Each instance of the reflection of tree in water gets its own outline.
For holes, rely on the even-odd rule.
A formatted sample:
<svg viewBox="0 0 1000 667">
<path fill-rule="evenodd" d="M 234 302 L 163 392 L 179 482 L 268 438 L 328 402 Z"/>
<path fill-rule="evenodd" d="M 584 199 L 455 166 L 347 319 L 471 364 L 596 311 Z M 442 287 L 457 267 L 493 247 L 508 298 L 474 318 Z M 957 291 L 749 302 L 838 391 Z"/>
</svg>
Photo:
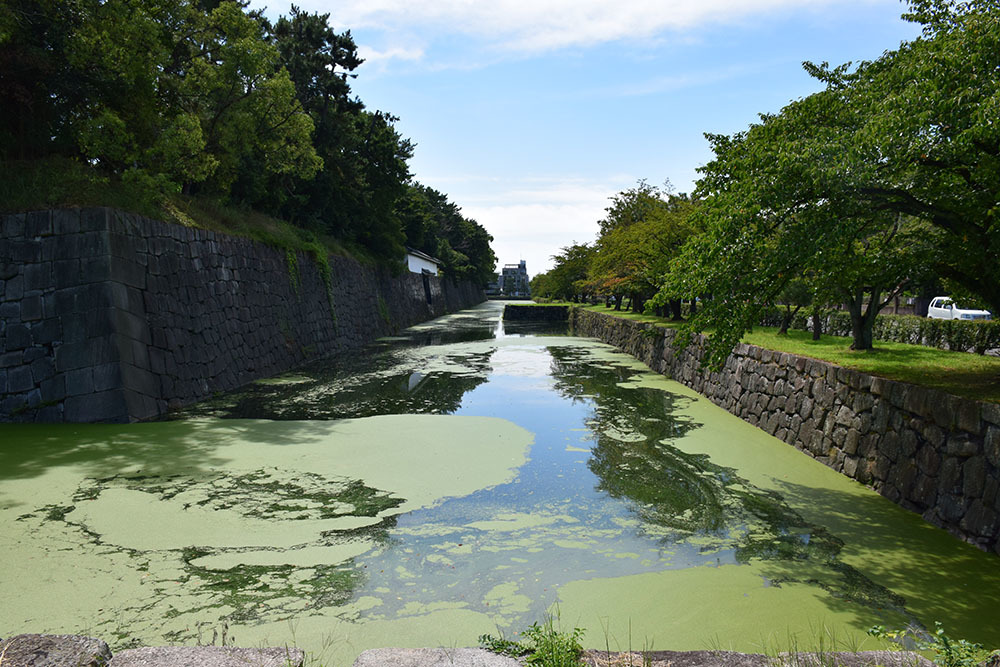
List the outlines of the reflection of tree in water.
<svg viewBox="0 0 1000 667">
<path fill-rule="evenodd" d="M 292 420 L 357 418 L 391 414 L 448 414 L 457 411 L 464 395 L 487 380 L 493 350 L 462 356 L 460 363 L 471 372 L 459 374 L 446 372 L 423 373 L 414 365 L 399 361 L 409 348 L 381 346 L 364 352 L 346 353 L 312 364 L 296 373 L 294 381 L 269 383 L 259 382 L 190 407 L 173 417 L 209 416 L 223 418 L 238 418 Z"/>
<path fill-rule="evenodd" d="M 733 549 L 736 562 L 762 561 L 776 565 L 770 573 L 772 586 L 791 581 L 820 586 L 834 597 L 875 609 L 888 609 L 905 614 L 905 600 L 840 560 L 843 542 L 821 526 L 809 524 L 774 491 L 760 489 L 739 476 L 736 470 L 713 464 L 707 455 L 685 453 L 668 443 L 701 426 L 676 412 L 690 399 L 657 389 L 618 386 L 636 373 L 632 369 L 596 364 L 591 356 L 577 349 L 550 347 L 556 390 L 574 400 L 589 400 L 594 406 L 590 424 L 595 440 L 588 466 L 599 479 L 598 489 L 626 502 L 645 524 L 669 529 L 665 541 L 678 542 L 693 536 L 716 538 L 719 547 Z M 819 567 L 785 567 L 781 564 L 807 564 Z"/>
<path fill-rule="evenodd" d="M 598 488 L 615 498 L 626 500 L 644 522 L 684 532 L 715 533 L 725 528 L 722 492 L 724 487 L 716 477 L 717 471 L 704 456 L 686 454 L 664 443 L 700 426 L 688 418 L 676 415 L 676 408 L 689 399 L 662 390 L 639 387 L 627 388 L 618 385 L 627 381 L 636 371 L 616 366 L 595 365 L 589 356 L 571 348 L 552 347 L 549 351 L 553 358 L 552 368 L 556 389 L 565 396 L 575 399 L 589 398 L 595 406 L 591 426 L 596 441 L 588 466 L 599 479 Z"/>
</svg>

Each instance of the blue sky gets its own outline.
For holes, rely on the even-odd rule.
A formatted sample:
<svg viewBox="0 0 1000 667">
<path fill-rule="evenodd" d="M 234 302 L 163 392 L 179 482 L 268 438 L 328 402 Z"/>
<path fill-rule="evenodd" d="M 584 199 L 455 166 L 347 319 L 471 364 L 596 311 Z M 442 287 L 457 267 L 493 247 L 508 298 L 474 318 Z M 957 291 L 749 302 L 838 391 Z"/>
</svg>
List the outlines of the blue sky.
<svg viewBox="0 0 1000 667">
<path fill-rule="evenodd" d="M 417 180 L 445 193 L 492 234 L 499 265 L 525 259 L 531 275 L 551 267 L 550 256 L 572 242 L 593 241 L 609 197 L 643 179 L 658 185 L 669 179 L 676 191 L 692 191 L 698 168 L 712 157 L 703 133 L 734 133 L 756 120 L 758 113 L 778 111 L 786 103 L 820 89 L 802 70 L 801 61 L 840 63 L 874 58 L 918 34 L 918 27 L 899 19 L 906 6 L 893 0 L 414 0 L 299 0 L 304 10 L 330 14 L 330 23 L 339 31 L 350 29 L 365 60 L 352 87 L 368 106 L 398 115 L 398 130 L 417 144 L 411 167 Z M 273 18 L 289 8 L 271 2 L 267 14 Z"/>
</svg>

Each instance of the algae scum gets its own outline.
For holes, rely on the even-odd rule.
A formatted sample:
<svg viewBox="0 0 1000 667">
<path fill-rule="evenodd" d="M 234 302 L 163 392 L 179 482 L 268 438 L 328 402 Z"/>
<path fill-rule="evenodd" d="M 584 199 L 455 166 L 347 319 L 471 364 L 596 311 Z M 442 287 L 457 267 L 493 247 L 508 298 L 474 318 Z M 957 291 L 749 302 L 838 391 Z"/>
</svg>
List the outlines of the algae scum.
<svg viewBox="0 0 1000 667">
<path fill-rule="evenodd" d="M 125 426 L 4 426 L 0 476 L 1 632 L 89 632 L 116 645 L 210 642 L 223 629 L 241 645 L 297 643 L 323 664 L 346 664 L 363 648 L 391 645 L 473 645 L 481 633 L 514 633 L 558 608 L 565 625 L 587 627 L 587 646 L 768 650 L 836 638 L 856 647 L 871 624 L 901 627 L 942 620 L 954 634 L 1000 644 L 990 610 L 1000 601 L 1000 583 L 993 560 L 716 408 L 604 344 L 529 327 L 504 331 L 496 303 L 408 330 L 367 350 L 266 381 L 191 408 L 173 421 Z"/>
</svg>

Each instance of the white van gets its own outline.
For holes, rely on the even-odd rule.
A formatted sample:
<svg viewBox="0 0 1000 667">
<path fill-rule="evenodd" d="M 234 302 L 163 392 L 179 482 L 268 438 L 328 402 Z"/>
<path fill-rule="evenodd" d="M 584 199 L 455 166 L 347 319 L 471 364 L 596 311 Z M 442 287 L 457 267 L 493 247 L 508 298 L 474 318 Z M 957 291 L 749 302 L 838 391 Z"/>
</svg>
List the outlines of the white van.
<svg viewBox="0 0 1000 667">
<path fill-rule="evenodd" d="M 942 296 L 938 296 L 932 300 L 928 309 L 928 318 L 943 319 L 978 320 L 991 320 L 991 313 L 985 310 L 965 309 L 958 306 L 950 297 Z"/>
</svg>

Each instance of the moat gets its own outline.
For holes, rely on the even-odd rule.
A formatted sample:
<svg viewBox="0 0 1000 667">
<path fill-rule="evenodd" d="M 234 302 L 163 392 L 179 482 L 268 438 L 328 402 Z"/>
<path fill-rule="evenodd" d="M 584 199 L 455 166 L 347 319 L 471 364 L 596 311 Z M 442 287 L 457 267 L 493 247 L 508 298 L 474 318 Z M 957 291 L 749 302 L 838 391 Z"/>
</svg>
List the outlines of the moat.
<svg viewBox="0 0 1000 667">
<path fill-rule="evenodd" d="M 324 664 L 347 665 L 362 649 L 379 646 L 472 646 L 483 632 L 511 634 L 555 611 L 564 626 L 587 628 L 587 647 L 771 651 L 824 641 L 850 648 L 876 648 L 866 628 L 945 625 L 950 635 L 1000 645 L 1000 573 L 995 556 L 980 552 L 747 424 L 613 348 L 551 327 L 503 324 L 500 303 L 493 302 L 412 328 L 357 353 L 300 369 L 190 407 L 166 421 L 131 425 L 0 426 L 0 541 L 5 563 L 0 576 L 0 632 L 92 633 L 118 648 L 136 644 L 209 642 L 224 629 L 240 646 L 297 644 Z"/>
</svg>

